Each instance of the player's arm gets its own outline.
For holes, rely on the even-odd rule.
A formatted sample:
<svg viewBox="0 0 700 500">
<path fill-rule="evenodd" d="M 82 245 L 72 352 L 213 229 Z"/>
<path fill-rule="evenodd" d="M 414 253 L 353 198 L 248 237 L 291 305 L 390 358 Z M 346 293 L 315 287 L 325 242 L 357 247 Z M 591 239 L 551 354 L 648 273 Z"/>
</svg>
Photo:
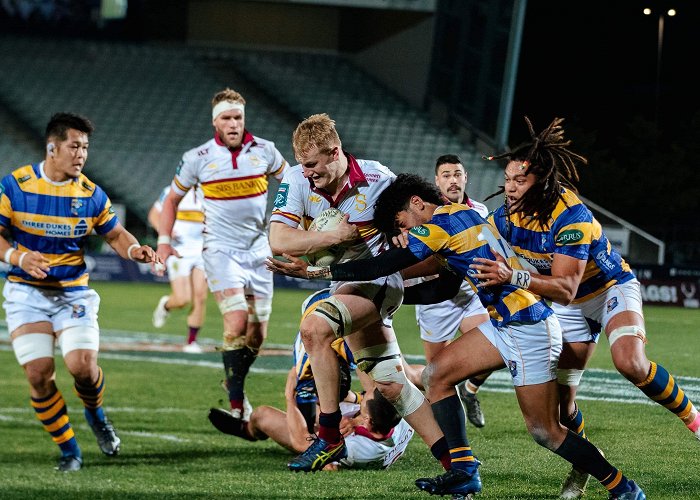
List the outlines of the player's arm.
<svg viewBox="0 0 700 500">
<path fill-rule="evenodd" d="M 495 254 L 495 260 L 480 258 L 475 258 L 471 267 L 479 272 L 473 276 L 483 281 L 477 286 L 483 287 L 508 283 L 515 284 L 527 284 L 526 288 L 539 295 L 553 301 L 567 306 L 575 297 L 586 267 L 586 261 L 562 254 L 554 253 L 550 276 L 532 273 L 533 274 L 521 275 L 526 271 L 513 270 L 500 254 Z"/>
<path fill-rule="evenodd" d="M 346 214 L 342 222 L 338 224 L 337 228 L 331 231 L 303 231 L 282 222 L 270 222 L 269 239 L 273 254 L 278 255 L 286 254 L 294 256 L 298 256 L 310 254 L 334 245 L 350 242 L 359 238 L 359 231 L 356 226 L 348 222 L 349 215 Z"/>
<path fill-rule="evenodd" d="M 47 277 L 50 270 L 50 262 L 42 253 L 35 251 L 20 251 L 14 248 L 4 236 L 7 232 L 4 228 L 0 228 L 0 257 L 5 262 L 13 266 L 17 266 L 33 277 L 39 279 L 43 279 Z"/>
<path fill-rule="evenodd" d="M 151 206 L 148 215 L 148 221 L 152 228 L 158 233 L 159 227 L 159 223 L 161 211 L 155 204 Z"/>
<path fill-rule="evenodd" d="M 162 263 L 153 249 L 149 246 L 140 244 L 136 238 L 118 222 L 115 227 L 103 235 L 106 241 L 122 258 L 145 263 L 153 263 L 155 272 L 163 272 L 157 265 Z"/>
<path fill-rule="evenodd" d="M 403 303 L 408 305 L 423 304 L 432 304 L 442 302 L 456 296 L 464 279 L 444 267 L 440 269 L 438 277 L 418 284 L 404 288 L 404 294 Z"/>
<path fill-rule="evenodd" d="M 286 253 L 281 254 L 291 262 L 283 262 L 270 258 L 266 259 L 266 267 L 273 272 L 308 279 L 328 279 L 342 281 L 361 281 L 372 280 L 383 276 L 387 276 L 418 263 L 419 259 L 407 248 L 392 248 L 377 256 L 367 259 L 354 260 L 341 264 L 334 264 L 330 266 L 320 267 L 309 266 L 307 262 Z"/>
<path fill-rule="evenodd" d="M 178 206 L 184 196 L 176 193 L 172 188 L 163 201 L 157 227 L 158 231 L 158 242 L 157 251 L 160 258 L 163 262 L 171 255 L 179 256 L 178 252 L 172 247 L 171 242 L 172 232 L 176 217 Z"/>
<path fill-rule="evenodd" d="M 303 415 L 297 406 L 295 394 L 296 382 L 296 372 L 293 366 L 288 373 L 285 389 L 286 411 L 286 419 L 291 445 L 296 452 L 303 452 L 308 446 L 308 442 L 307 438 L 311 435 L 308 432 L 306 422 Z"/>
</svg>

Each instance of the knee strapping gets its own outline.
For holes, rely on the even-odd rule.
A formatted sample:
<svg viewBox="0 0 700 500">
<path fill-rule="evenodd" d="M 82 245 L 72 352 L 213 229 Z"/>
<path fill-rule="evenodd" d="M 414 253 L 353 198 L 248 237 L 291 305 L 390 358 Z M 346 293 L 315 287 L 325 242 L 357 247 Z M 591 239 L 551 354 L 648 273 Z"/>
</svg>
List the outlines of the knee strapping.
<svg viewBox="0 0 700 500">
<path fill-rule="evenodd" d="M 557 369 L 557 380 L 559 384 L 567 386 L 578 386 L 584 373 L 584 370 L 574 369 Z"/>
<path fill-rule="evenodd" d="M 37 359 L 47 357 L 54 358 L 54 338 L 52 334 L 34 333 L 30 333 L 21 335 L 12 340 L 12 346 L 18 363 L 22 366 Z"/>
<path fill-rule="evenodd" d="M 96 328 L 89 326 L 77 326 L 64 329 L 58 339 L 58 344 L 64 357 L 68 353 L 74 350 L 85 349 L 90 350 L 99 351 L 99 332 Z"/>
<path fill-rule="evenodd" d="M 222 315 L 223 315 L 229 312 L 238 311 L 248 311 L 248 304 L 245 295 L 241 293 L 238 293 L 233 295 L 224 297 L 217 304 Z"/>
<path fill-rule="evenodd" d="M 608 337 L 610 347 L 623 336 L 634 336 L 639 338 L 643 343 L 647 342 L 644 329 L 638 326 L 634 325 L 620 327 L 612 331 Z"/>
<path fill-rule="evenodd" d="M 335 297 L 332 296 L 311 306 L 305 315 L 312 314 L 323 318 L 331 327 L 336 338 L 344 337 L 352 332 L 352 321 L 350 313 L 344 303 Z"/>
<path fill-rule="evenodd" d="M 397 399 L 391 401 L 398 413 L 404 418 L 419 409 L 424 400 L 422 392 L 408 380 L 403 369 L 402 358 L 398 344 L 396 341 L 370 347 L 353 353 L 358 368 L 369 375 L 373 380 L 379 383 L 401 384 L 401 390 Z"/>
<path fill-rule="evenodd" d="M 258 323 L 268 321 L 272 310 L 272 299 L 268 298 L 249 298 L 247 302 L 249 314 L 248 315 L 248 321 Z"/>
</svg>

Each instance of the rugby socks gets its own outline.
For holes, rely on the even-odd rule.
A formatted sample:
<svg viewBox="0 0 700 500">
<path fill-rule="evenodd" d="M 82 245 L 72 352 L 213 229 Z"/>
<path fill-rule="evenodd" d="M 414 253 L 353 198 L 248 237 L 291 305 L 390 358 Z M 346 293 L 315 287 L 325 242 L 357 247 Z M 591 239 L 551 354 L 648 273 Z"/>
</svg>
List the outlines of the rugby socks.
<svg viewBox="0 0 700 500">
<path fill-rule="evenodd" d="M 694 406 L 687 397 L 684 392 L 664 367 L 651 361 L 650 371 L 647 377 L 643 382 L 636 384 L 643 393 L 651 399 L 677 415 L 692 432 L 695 432 L 700 425 L 700 419 Z"/>
<path fill-rule="evenodd" d="M 451 459 L 447 442 L 446 438 L 443 436 L 433 444 L 430 448 L 432 455 L 439 461 L 440 461 L 443 467 L 446 471 L 452 469 Z"/>
<path fill-rule="evenodd" d="M 609 463 L 592 443 L 571 431 L 569 431 L 565 439 L 558 449 L 554 450 L 554 452 L 572 464 L 575 469 L 586 472 L 594 477 L 613 495 L 618 495 L 633 489 L 632 482 L 628 479 L 617 469 Z"/>
<path fill-rule="evenodd" d="M 190 326 L 187 328 L 189 329 L 188 334 L 187 344 L 190 344 L 195 343 L 200 329 L 200 327 L 196 327 Z"/>
<path fill-rule="evenodd" d="M 103 396 L 105 387 L 104 382 L 104 377 L 102 369 L 98 365 L 98 378 L 94 385 L 90 386 L 81 386 L 76 382 L 74 385 L 74 390 L 76 394 L 82 401 L 85 408 L 84 411 L 85 417 L 90 425 L 97 421 L 101 422 L 105 420 L 104 412 L 102 407 L 103 401 Z"/>
<path fill-rule="evenodd" d="M 339 409 L 332 413 L 328 413 L 320 412 L 319 417 L 319 428 L 318 437 L 325 440 L 327 443 L 334 444 L 340 442 L 341 438 L 340 430 L 339 430 L 342 414 Z"/>
<path fill-rule="evenodd" d="M 66 405 L 61 393 L 57 390 L 55 393 L 44 398 L 31 398 L 31 404 L 37 416 L 44 428 L 51 436 L 53 440 L 59 447 L 63 456 L 72 456 L 81 457 L 81 451 L 79 447 L 69 420 Z"/>
<path fill-rule="evenodd" d="M 451 461 L 451 468 L 465 471 L 471 475 L 476 469 L 478 464 L 473 454 L 466 435 L 466 419 L 460 398 L 455 394 L 439 401 L 431 405 L 435 418 L 446 438 Z"/>
<path fill-rule="evenodd" d="M 575 409 L 573 413 L 561 419 L 561 423 L 570 430 L 581 437 L 587 439 L 584 427 L 585 423 L 582 413 L 575 402 Z"/>
<path fill-rule="evenodd" d="M 247 346 L 236 349 L 223 351 L 222 355 L 230 404 L 232 409 L 243 409 L 244 391 L 244 382 L 251 366 L 257 357 L 257 353 Z"/>
</svg>

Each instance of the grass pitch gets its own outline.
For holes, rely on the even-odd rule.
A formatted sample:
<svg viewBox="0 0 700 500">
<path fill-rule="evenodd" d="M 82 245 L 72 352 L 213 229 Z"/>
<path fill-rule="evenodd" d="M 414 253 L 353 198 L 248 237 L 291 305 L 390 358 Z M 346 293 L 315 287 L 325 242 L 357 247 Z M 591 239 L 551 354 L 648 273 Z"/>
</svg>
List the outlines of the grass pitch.
<svg viewBox="0 0 700 500">
<path fill-rule="evenodd" d="M 166 285 L 93 283 L 102 298 L 100 321 L 105 348 L 99 357 L 106 376 L 106 409 L 123 440 L 122 453 L 116 458 L 102 456 L 81 413 L 81 406 L 59 356 L 57 382 L 66 399 L 72 422 L 84 455 L 84 469 L 76 474 L 58 474 L 53 469 L 59 452 L 30 409 L 27 384 L 3 333 L 0 340 L 0 498 L 117 498 L 362 499 L 429 498 L 413 486 L 415 478 L 442 472 L 425 445 L 415 436 L 404 456 L 387 471 L 344 471 L 335 473 L 293 474 L 285 468 L 291 454 L 269 440 L 252 443 L 218 433 L 206 418 L 208 407 L 219 406 L 225 395 L 218 384 L 223 375 L 219 354 L 210 351 L 197 356 L 180 353 L 178 347 L 185 337 L 185 312 L 174 312 L 163 331 L 152 328 L 150 317 L 159 297 L 169 291 Z M 604 450 L 610 461 L 643 486 L 649 499 L 700 499 L 700 478 L 697 473 L 700 444 L 677 419 L 661 407 L 649 403 L 638 390 L 613 371 L 606 340 L 602 340 L 581 385 L 581 405 L 590 439 Z M 537 446 L 527 434 L 506 373 L 495 373 L 479 392 L 487 423 L 483 429 L 467 428 L 472 446 L 481 462 L 484 490 L 479 499 L 555 499 L 569 467 L 561 458 Z M 697 360 L 700 349 L 700 310 L 647 308 L 648 357 L 666 366 L 695 402 L 700 401 L 700 371 Z M 284 378 L 292 357 L 282 349 L 275 356 L 260 356 L 246 384 L 251 403 L 284 406 Z M 290 346 L 298 325 L 299 307 L 308 292 L 277 289 L 267 345 L 273 347 Z M 411 307 L 401 308 L 394 323 L 404 352 L 419 359 L 422 349 Z M 217 308 L 211 299 L 200 342 L 210 348 L 219 343 L 222 327 Z M 592 481 L 584 498 L 601 499 L 608 497 L 603 487 Z M 157 351 L 145 351 L 145 347 L 156 345 Z"/>
</svg>

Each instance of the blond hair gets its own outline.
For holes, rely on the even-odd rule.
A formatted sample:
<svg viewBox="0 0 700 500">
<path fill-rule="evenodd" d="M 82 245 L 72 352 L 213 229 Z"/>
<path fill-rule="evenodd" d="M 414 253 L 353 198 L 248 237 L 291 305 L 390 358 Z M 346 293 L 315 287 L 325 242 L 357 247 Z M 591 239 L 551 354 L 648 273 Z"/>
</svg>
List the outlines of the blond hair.
<svg viewBox="0 0 700 500">
<path fill-rule="evenodd" d="M 213 108 L 219 103 L 224 101 L 240 103 L 245 106 L 246 102 L 242 95 L 236 91 L 229 88 L 224 89 L 215 94 L 211 102 L 212 108 Z"/>
<path fill-rule="evenodd" d="M 292 140 L 294 152 L 297 159 L 301 156 L 305 155 L 316 146 L 321 154 L 330 154 L 335 146 L 341 146 L 341 142 L 335 127 L 335 121 L 325 113 L 309 116 L 297 126 L 293 134 Z"/>
</svg>

